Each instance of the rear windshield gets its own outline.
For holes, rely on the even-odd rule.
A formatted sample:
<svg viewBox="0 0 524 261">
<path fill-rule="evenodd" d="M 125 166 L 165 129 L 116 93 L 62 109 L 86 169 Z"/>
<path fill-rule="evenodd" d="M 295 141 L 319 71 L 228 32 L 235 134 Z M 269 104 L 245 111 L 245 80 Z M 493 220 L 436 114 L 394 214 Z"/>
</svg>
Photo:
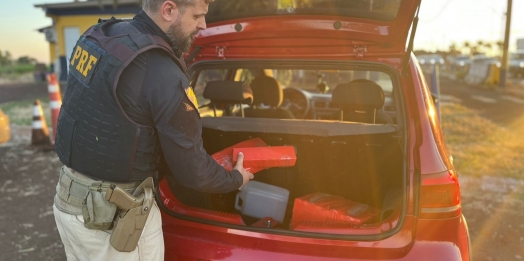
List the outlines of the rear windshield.
<svg viewBox="0 0 524 261">
<path fill-rule="evenodd" d="M 401 0 L 258 0 L 254 1 L 238 0 L 216 0 L 210 5 L 208 14 L 205 16 L 208 23 L 241 18 L 280 15 L 317 15 L 340 16 L 353 17 L 385 21 L 390 21 L 394 20 L 398 12 Z"/>
<path fill-rule="evenodd" d="M 355 70 L 318 70 L 290 68 L 291 69 L 275 68 L 250 68 L 220 69 L 205 69 L 199 72 L 194 88 L 199 104 L 203 105 L 211 102 L 203 97 L 203 92 L 207 83 L 211 81 L 224 80 L 228 80 L 228 76 L 233 77 L 229 80 L 240 81 L 250 85 L 252 80 L 256 77 L 262 75 L 274 78 L 282 88 L 284 90 L 288 88 L 296 88 L 314 94 L 322 94 L 327 97 L 331 97 L 331 93 L 338 85 L 350 82 L 354 80 L 363 79 L 373 81 L 381 87 L 386 97 L 392 97 L 393 86 L 391 76 L 381 71 Z M 323 90 L 319 90 L 319 85 L 323 86 Z"/>
</svg>

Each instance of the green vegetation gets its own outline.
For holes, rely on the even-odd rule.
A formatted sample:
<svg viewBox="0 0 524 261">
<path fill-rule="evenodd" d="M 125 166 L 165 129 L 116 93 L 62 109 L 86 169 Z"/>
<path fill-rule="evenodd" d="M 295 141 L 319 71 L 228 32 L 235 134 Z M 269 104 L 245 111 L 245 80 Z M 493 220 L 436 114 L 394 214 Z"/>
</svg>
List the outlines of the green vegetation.
<svg viewBox="0 0 524 261">
<path fill-rule="evenodd" d="M 4 103 L 0 104 L 0 108 L 10 119 L 11 124 L 31 126 L 32 122 L 33 114 L 33 109 L 34 99 L 24 100 Z M 44 96 L 39 98 L 41 103 L 45 118 L 48 126 L 51 126 L 51 114 L 49 106 L 49 97 Z"/>
<path fill-rule="evenodd" d="M 11 53 L 8 51 L 2 52 L 0 49 L 0 76 L 7 77 L 11 76 L 11 77 L 26 73 L 34 72 L 37 63 L 36 59 L 26 56 L 19 57 L 18 59 L 13 59 Z"/>
<path fill-rule="evenodd" d="M 0 66 L 0 75 L 7 75 L 9 74 L 14 75 L 18 75 L 20 74 L 33 72 L 35 69 L 35 65 L 31 64 L 16 64 L 14 65 L 10 65 Z"/>
<path fill-rule="evenodd" d="M 475 111 L 457 104 L 452 104 L 441 107 L 442 119 L 442 128 L 444 133 L 444 137 L 448 150 L 453 157 L 455 167 L 459 174 L 471 176 L 501 176 L 519 178 L 523 178 L 524 172 L 524 137 L 520 134 L 524 128 L 524 117 L 516 121 L 514 125 L 506 129 L 482 117 Z"/>
</svg>

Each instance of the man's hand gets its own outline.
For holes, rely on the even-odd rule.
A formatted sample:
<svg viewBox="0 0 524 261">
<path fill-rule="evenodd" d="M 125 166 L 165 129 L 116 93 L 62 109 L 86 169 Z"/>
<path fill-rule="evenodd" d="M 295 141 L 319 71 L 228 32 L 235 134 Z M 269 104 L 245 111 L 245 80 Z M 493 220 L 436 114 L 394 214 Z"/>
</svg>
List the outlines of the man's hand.
<svg viewBox="0 0 524 261">
<path fill-rule="evenodd" d="M 241 151 L 238 155 L 238 159 L 234 169 L 238 170 L 241 174 L 243 178 L 243 183 L 239 189 L 243 187 L 249 180 L 254 178 L 254 175 L 245 169 L 244 170 L 243 163 L 244 156 L 242 152 Z"/>
</svg>

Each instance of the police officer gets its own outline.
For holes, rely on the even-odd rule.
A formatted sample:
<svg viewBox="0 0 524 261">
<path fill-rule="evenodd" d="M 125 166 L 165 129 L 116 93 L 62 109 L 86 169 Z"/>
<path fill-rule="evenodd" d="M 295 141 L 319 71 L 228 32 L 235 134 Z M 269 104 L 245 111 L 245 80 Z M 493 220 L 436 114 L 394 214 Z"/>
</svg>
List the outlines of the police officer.
<svg viewBox="0 0 524 261">
<path fill-rule="evenodd" d="M 229 172 L 224 169 L 209 156 L 203 148 L 197 102 L 190 84 L 182 54 L 188 51 L 197 33 L 206 28 L 205 18 L 210 0 L 142 0 L 144 9 L 129 22 L 112 19 L 93 26 L 81 36 L 71 56 L 67 86 L 58 122 L 55 150 L 63 164 L 54 202 L 54 215 L 68 260 L 164 260 L 164 247 L 159 209 L 154 203 L 151 208 L 137 247 L 132 252 L 119 252 L 110 244 L 112 219 L 118 211 L 104 199 L 109 186 L 114 185 L 130 193 L 144 180 L 164 170 L 180 184 L 188 188 L 209 193 L 225 193 L 236 190 L 252 179 L 253 175 L 244 169 L 240 160 L 234 170 Z"/>
</svg>

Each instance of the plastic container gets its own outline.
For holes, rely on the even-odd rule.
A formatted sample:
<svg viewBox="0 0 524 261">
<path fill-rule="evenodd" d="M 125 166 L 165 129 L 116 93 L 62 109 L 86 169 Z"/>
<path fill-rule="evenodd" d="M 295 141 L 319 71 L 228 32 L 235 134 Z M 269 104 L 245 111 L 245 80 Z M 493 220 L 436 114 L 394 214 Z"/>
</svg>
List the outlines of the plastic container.
<svg viewBox="0 0 524 261">
<path fill-rule="evenodd" d="M 289 195 L 289 191 L 286 189 L 271 185 L 255 181 L 249 181 L 236 196 L 235 207 L 238 210 L 244 215 L 257 218 L 261 218 L 270 217 L 282 223 L 285 215 Z"/>
</svg>

